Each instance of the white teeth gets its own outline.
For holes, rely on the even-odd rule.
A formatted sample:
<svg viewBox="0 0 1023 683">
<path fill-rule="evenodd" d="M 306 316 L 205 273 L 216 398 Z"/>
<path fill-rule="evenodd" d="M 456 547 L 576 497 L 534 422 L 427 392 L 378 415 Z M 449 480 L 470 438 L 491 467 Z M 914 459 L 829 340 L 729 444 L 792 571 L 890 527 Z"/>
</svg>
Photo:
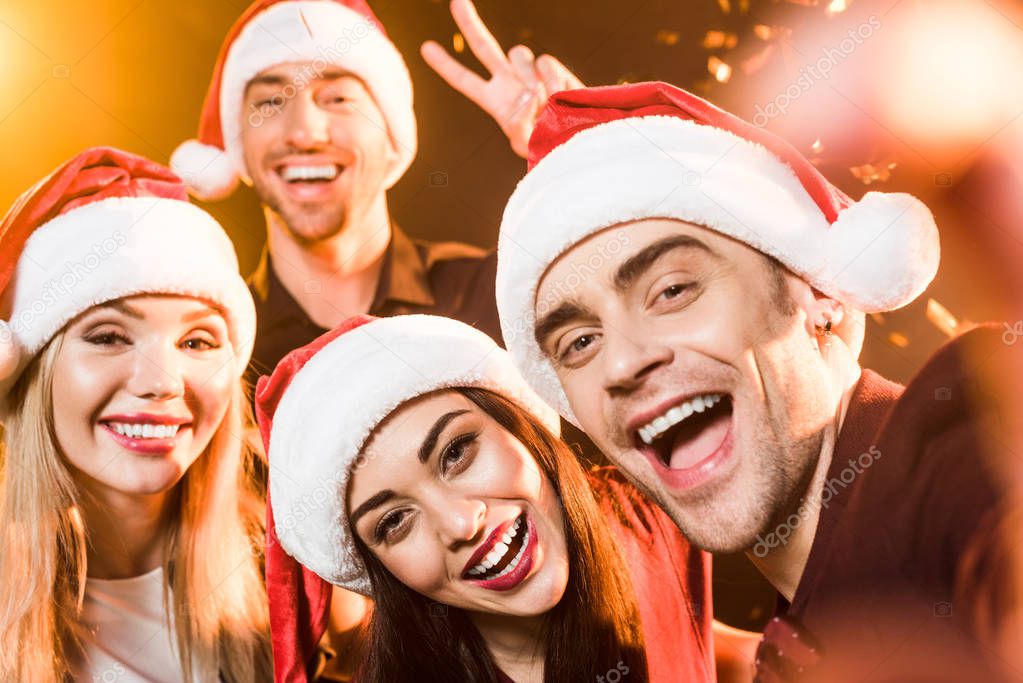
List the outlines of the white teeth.
<svg viewBox="0 0 1023 683">
<path fill-rule="evenodd" d="M 156 425 L 149 423 L 144 424 L 138 423 L 123 423 L 111 422 L 109 424 L 115 432 L 121 435 L 136 439 L 155 438 L 160 439 L 173 437 L 178 432 L 180 425 Z"/>
<path fill-rule="evenodd" d="M 296 180 L 331 180 L 337 177 L 338 173 L 338 166 L 329 165 L 309 166 L 285 166 L 281 172 L 281 175 L 284 180 L 290 182 Z"/>
<path fill-rule="evenodd" d="M 720 394 L 710 394 L 696 397 L 670 409 L 664 414 L 655 418 L 649 423 L 639 428 L 638 433 L 640 438 L 645 444 L 650 445 L 660 435 L 670 428 L 686 419 L 695 413 L 701 413 L 715 405 L 724 397 Z"/>
<path fill-rule="evenodd" d="M 510 549 L 510 543 L 518 534 L 522 527 L 521 518 L 519 518 L 486 555 L 481 562 L 469 570 L 468 574 L 475 576 L 482 575 L 501 562 Z M 529 536 L 527 531 L 520 548 L 515 558 L 498 576 L 502 576 L 517 565 L 519 559 L 528 542 Z"/>
</svg>

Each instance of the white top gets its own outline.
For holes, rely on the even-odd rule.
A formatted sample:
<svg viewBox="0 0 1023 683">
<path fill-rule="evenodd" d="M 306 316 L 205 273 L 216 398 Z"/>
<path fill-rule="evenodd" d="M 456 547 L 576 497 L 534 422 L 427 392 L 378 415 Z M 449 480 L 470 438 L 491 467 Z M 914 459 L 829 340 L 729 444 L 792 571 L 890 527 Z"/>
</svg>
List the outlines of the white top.
<svg viewBox="0 0 1023 683">
<path fill-rule="evenodd" d="M 87 579 L 82 620 L 89 633 L 84 643 L 84 658 L 74 666 L 74 679 L 81 683 L 177 683 L 183 679 L 173 628 L 173 616 L 165 612 L 163 602 L 164 571 L 161 567 L 140 576 L 118 580 Z"/>
</svg>

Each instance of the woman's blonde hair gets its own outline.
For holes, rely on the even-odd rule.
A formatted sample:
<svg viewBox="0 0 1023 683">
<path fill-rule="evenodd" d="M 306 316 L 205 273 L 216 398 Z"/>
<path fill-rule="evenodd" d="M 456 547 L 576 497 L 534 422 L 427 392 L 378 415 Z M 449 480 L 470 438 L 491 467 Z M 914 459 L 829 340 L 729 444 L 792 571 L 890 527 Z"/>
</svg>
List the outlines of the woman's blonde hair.
<svg viewBox="0 0 1023 683">
<path fill-rule="evenodd" d="M 267 600 L 262 570 L 263 493 L 254 472 L 260 452 L 251 432 L 252 417 L 240 380 L 235 386 L 227 412 L 210 443 L 173 490 L 164 566 L 164 605 L 173 616 L 181 664 L 187 682 L 223 679 L 244 682 L 272 679 Z M 55 363 L 63 340 L 64 332 L 56 335 L 33 360 L 7 398 L 12 409 L 5 421 L 0 461 L 0 681 L 57 681 L 66 678 L 83 642 L 80 621 L 86 580 L 86 545 L 89 537 L 78 509 L 79 493 L 59 448 L 54 430 L 52 387 Z"/>
</svg>

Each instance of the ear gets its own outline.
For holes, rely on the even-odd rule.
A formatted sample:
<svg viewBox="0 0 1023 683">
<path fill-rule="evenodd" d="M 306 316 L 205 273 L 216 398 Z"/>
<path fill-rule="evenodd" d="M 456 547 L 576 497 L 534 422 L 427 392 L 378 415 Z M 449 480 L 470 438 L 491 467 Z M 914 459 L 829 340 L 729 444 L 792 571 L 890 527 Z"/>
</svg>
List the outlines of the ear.
<svg viewBox="0 0 1023 683">
<path fill-rule="evenodd" d="M 832 332 L 836 332 L 846 320 L 847 314 L 844 304 L 821 292 L 799 278 L 794 276 L 789 278 L 789 290 L 795 304 L 805 315 L 805 328 L 808 335 L 812 338 L 817 338 L 819 330 L 825 328 L 830 322 Z"/>
</svg>

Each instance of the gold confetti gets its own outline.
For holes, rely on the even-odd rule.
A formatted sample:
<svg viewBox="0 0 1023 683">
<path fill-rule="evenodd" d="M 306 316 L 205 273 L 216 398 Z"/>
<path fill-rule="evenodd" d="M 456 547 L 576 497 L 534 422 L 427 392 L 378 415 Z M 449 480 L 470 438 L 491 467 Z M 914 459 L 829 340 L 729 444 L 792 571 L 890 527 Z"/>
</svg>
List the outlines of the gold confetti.
<svg viewBox="0 0 1023 683">
<path fill-rule="evenodd" d="M 823 150 L 823 145 L 819 137 L 812 144 L 810 148 L 814 154 L 820 154 Z"/>
<path fill-rule="evenodd" d="M 708 60 L 708 69 L 712 76 L 720 83 L 726 83 L 730 80 L 733 68 L 716 56 L 711 56 Z"/>
<path fill-rule="evenodd" d="M 883 314 L 879 313 L 871 313 L 870 316 L 875 323 L 879 325 L 885 325 L 885 320 Z"/>
<path fill-rule="evenodd" d="M 456 32 L 453 37 L 452 45 L 455 52 L 460 54 L 464 52 L 465 48 L 465 41 L 464 37 L 460 32 Z"/>
<path fill-rule="evenodd" d="M 819 4 L 819 0 L 785 0 L 789 3 L 803 6 L 816 6 Z"/>
<path fill-rule="evenodd" d="M 865 164 L 858 166 L 851 167 L 849 169 L 853 176 L 860 180 L 866 185 L 870 185 L 876 182 L 887 182 L 891 177 L 891 173 L 897 166 L 897 162 L 891 162 L 887 164 Z"/>
<path fill-rule="evenodd" d="M 719 30 L 711 30 L 706 33 L 702 44 L 705 49 L 719 49 L 723 48 L 730 49 L 734 48 L 738 42 L 738 35 Z"/>
<path fill-rule="evenodd" d="M 960 324 L 955 316 L 939 302 L 932 298 L 928 300 L 926 312 L 926 318 L 942 332 L 950 337 L 954 337 Z"/>
<path fill-rule="evenodd" d="M 831 0 L 825 12 L 830 16 L 843 12 L 848 9 L 849 4 L 849 0 Z"/>
<path fill-rule="evenodd" d="M 656 38 L 657 41 L 665 45 L 674 46 L 680 41 L 680 32 L 664 29 L 657 31 Z"/>
<path fill-rule="evenodd" d="M 753 29 L 754 35 L 761 40 L 766 42 L 772 39 L 775 34 L 775 30 L 770 26 L 762 24 L 756 24 Z"/>
<path fill-rule="evenodd" d="M 888 341 L 893 345 L 900 348 L 906 348 L 909 344 L 909 340 L 906 336 L 902 334 L 897 332 L 893 332 L 888 335 Z"/>
<path fill-rule="evenodd" d="M 717 0 L 721 10 L 724 14 L 730 14 L 731 8 L 730 0 Z"/>
</svg>

